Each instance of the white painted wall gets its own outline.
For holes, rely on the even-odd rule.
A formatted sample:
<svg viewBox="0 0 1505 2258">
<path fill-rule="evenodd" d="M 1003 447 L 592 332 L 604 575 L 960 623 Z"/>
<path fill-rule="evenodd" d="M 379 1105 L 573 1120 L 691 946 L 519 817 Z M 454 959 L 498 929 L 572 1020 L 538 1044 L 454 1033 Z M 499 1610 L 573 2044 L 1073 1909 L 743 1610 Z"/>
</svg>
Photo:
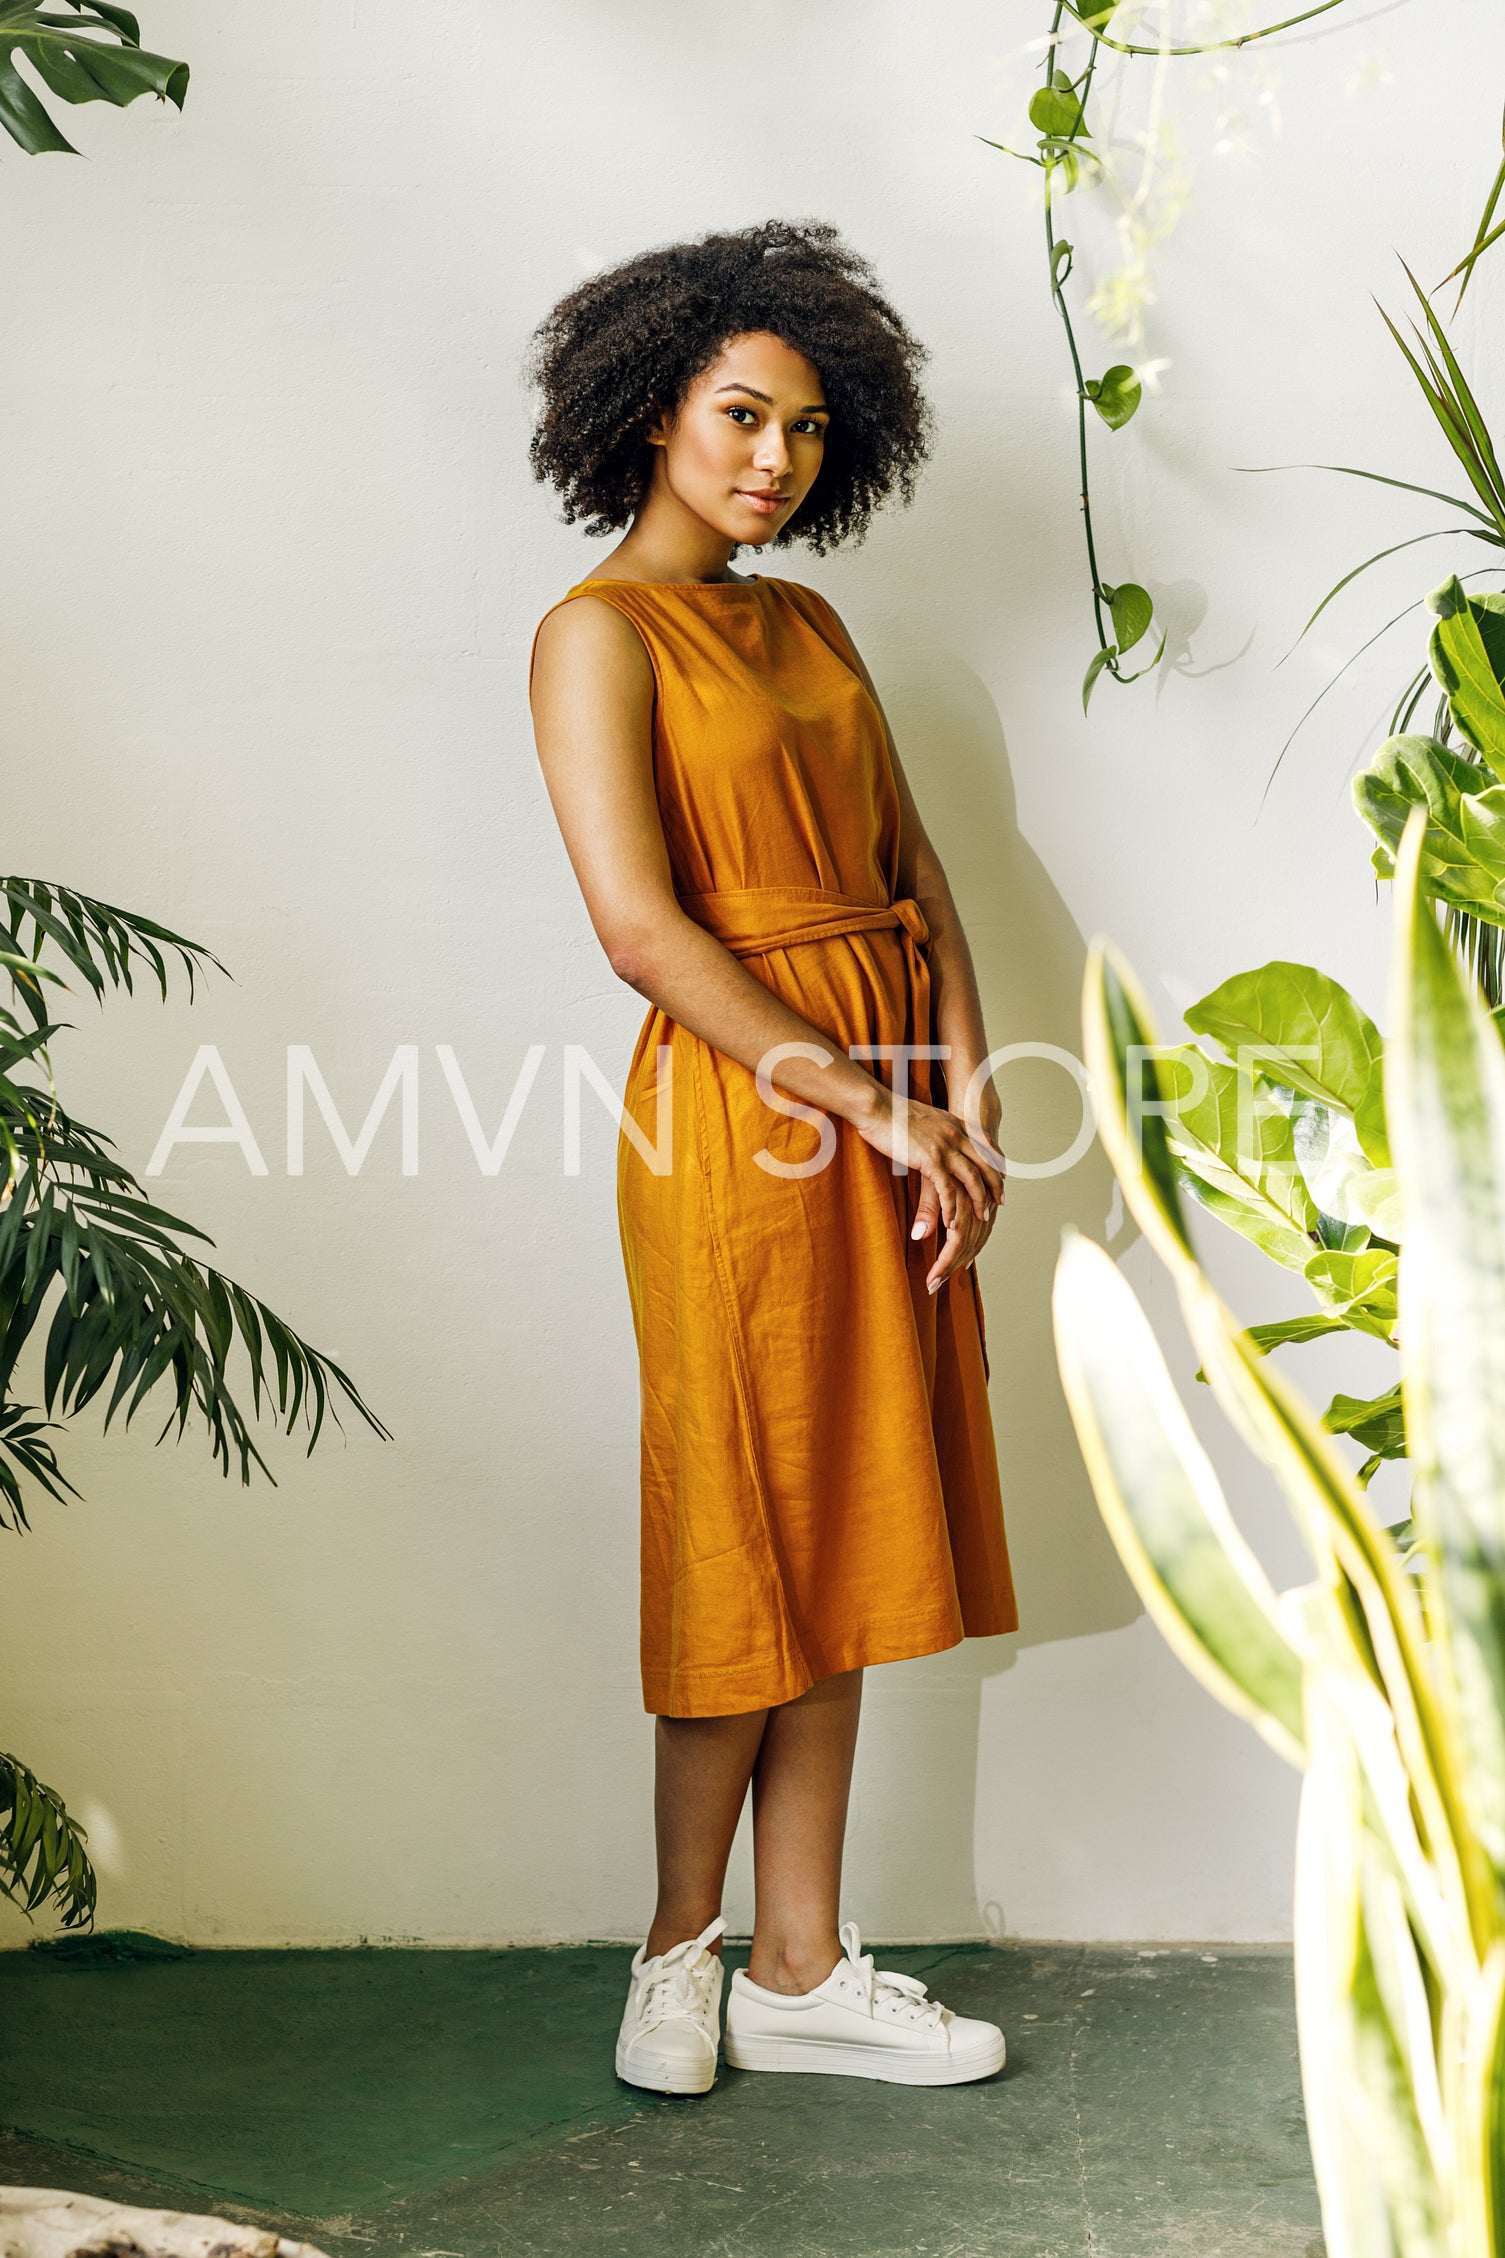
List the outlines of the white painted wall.
<svg viewBox="0 0 1505 2258">
<path fill-rule="evenodd" d="M 74 114 L 87 160 L 3 164 L 5 867 L 67 880 L 202 936 L 235 971 L 197 1004 L 84 1006 L 58 1058 L 70 1099 L 144 1165 L 198 1043 L 218 1044 L 270 1163 L 258 1181 L 234 1149 L 181 1148 L 158 1188 L 215 1234 L 223 1261 L 357 1373 L 398 1439 L 267 1450 L 280 1486 L 225 1486 L 197 1446 L 79 1432 L 66 1460 L 87 1498 L 4 1545 L 2 1731 L 92 1823 L 107 1920 L 210 1942 L 497 1941 L 640 1933 L 648 1902 L 650 1737 L 636 1678 L 636 1368 L 615 1232 L 611 1122 L 588 1105 L 583 1173 L 560 1170 L 561 1046 L 582 1042 L 620 1081 L 643 1008 L 599 957 L 554 829 L 530 744 L 523 671 L 535 619 L 595 556 L 529 480 L 518 360 L 528 328 L 585 267 L 679 233 L 779 214 L 831 216 L 869 254 L 932 351 L 942 444 L 920 500 L 848 557 L 787 562 L 843 608 L 876 672 L 972 930 L 994 1038 L 1074 1043 L 1084 936 L 1106 928 L 1129 949 L 1166 1012 L 1269 954 L 1320 961 L 1381 1008 L 1387 927 L 1344 787 L 1417 640 L 1345 683 L 1261 798 L 1278 747 L 1305 702 L 1370 628 L 1464 557 L 1445 543 L 1396 560 L 1343 601 L 1280 674 L 1271 670 L 1318 594 L 1357 557 L 1437 520 L 1429 506 L 1352 481 L 1235 477 L 1232 464 L 1343 459 L 1446 485 L 1449 468 L 1368 297 L 1401 303 L 1400 250 L 1431 280 L 1463 249 L 1492 164 L 1505 38 L 1489 0 L 1447 0 L 1447 55 L 1418 5 L 1305 39 L 1278 57 L 1279 137 L 1258 121 L 1248 157 L 1214 155 L 1219 89 L 1194 65 L 1170 89 L 1197 190 L 1160 262 L 1146 347 L 1172 364 L 1138 424 L 1094 448 L 1107 575 L 1148 581 L 1177 628 L 1167 673 L 1079 710 L 1086 640 L 1065 364 L 1044 294 L 1033 180 L 975 137 L 1018 138 L 1038 2 L 959 0 L 928 19 L 901 0 L 766 0 L 750 19 L 685 0 L 450 0 L 423 32 L 390 0 L 150 0 L 148 38 L 194 64 L 188 113 Z M 1103 1233 L 1112 1187 L 1097 1154 L 1061 1180 L 1018 1184 L 984 1263 L 997 1423 L 1024 1624 L 1018 1635 L 873 1675 L 850 1862 L 849 1909 L 872 1934 L 1264 1939 L 1286 1931 L 1294 1783 L 1187 1680 L 1138 1611 L 1099 1528 L 1055 1385 L 1045 1299 L 1062 1222 Z M 399 1043 L 421 1050 L 421 1171 L 403 1178 L 394 1118 L 353 1181 L 316 1131 L 301 1180 L 284 1171 L 283 1062 L 308 1043 L 355 1122 Z M 433 1055 L 451 1043 L 492 1123 L 532 1042 L 546 1062 L 502 1175 L 479 1175 Z M 1007 1085 L 1012 1149 L 1037 1158 L 1069 1141 L 1076 1105 L 1063 1076 L 1029 1067 Z M 1250 1533 L 1288 1580 L 1302 1567 L 1276 1506 L 1220 1438 Z M 1301 1306 L 1260 1260 L 1215 1239 L 1218 1271 L 1252 1320 Z M 1483 373 L 1497 266 L 1458 331 L 1466 365 Z M 1384 1371 L 1349 1349 L 1308 1353 L 1313 1388 Z M 1168 1321 L 1145 1249 L 1127 1263 Z M 1092 365 L 1122 357 L 1086 328 Z M 747 1921 L 745 1861 L 728 1911 Z"/>
</svg>

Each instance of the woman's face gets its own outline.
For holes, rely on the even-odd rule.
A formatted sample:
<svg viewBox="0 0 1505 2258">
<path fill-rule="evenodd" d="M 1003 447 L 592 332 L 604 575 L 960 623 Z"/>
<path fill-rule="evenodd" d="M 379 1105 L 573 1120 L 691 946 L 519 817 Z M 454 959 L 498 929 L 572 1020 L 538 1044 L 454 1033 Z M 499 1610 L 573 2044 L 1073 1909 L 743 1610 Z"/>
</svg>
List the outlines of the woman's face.
<svg viewBox="0 0 1505 2258">
<path fill-rule="evenodd" d="M 805 357 L 770 332 L 754 332 L 729 339 L 714 362 L 691 383 L 675 419 L 650 435 L 650 443 L 663 449 L 654 484 L 665 484 L 679 503 L 734 543 L 764 546 L 791 521 L 820 471 L 828 419 L 819 373 Z"/>
</svg>

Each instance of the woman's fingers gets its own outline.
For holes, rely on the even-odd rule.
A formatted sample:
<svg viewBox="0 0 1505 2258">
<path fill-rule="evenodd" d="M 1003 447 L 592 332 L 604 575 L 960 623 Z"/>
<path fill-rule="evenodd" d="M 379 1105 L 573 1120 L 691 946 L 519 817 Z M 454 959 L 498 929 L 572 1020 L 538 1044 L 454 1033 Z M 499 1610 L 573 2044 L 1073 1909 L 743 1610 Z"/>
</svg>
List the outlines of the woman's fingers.
<svg viewBox="0 0 1505 2258">
<path fill-rule="evenodd" d="M 994 1189 L 987 1181 L 980 1166 L 965 1153 L 957 1153 L 952 1160 L 953 1173 L 960 1183 L 979 1221 L 985 1221 L 995 1205 Z"/>
<path fill-rule="evenodd" d="M 954 1270 L 966 1267 L 985 1241 L 990 1226 L 979 1220 L 969 1198 L 959 1194 L 954 1205 L 954 1215 L 942 1247 L 927 1276 L 927 1286 L 933 1294 Z"/>
</svg>

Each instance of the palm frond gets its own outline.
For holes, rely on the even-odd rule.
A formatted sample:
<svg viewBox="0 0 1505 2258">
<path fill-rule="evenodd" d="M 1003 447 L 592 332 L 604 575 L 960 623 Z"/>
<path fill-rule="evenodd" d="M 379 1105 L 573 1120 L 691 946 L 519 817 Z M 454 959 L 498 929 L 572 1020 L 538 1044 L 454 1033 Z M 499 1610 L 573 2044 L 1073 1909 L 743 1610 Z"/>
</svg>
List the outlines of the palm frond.
<svg viewBox="0 0 1505 2258">
<path fill-rule="evenodd" d="M 0 1890 L 29 1914 L 48 1902 L 56 1905 L 64 1928 L 85 1928 L 92 1920 L 96 1899 L 96 1878 L 86 1850 L 86 1830 L 70 1816 L 61 1798 L 15 1757 L 0 1753 Z"/>
</svg>

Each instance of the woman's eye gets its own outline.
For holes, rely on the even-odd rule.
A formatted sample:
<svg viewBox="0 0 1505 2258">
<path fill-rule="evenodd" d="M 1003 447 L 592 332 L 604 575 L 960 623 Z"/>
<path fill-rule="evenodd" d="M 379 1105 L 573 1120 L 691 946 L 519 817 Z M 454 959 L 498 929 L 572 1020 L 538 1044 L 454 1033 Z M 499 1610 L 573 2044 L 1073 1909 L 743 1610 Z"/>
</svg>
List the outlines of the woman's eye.
<svg viewBox="0 0 1505 2258">
<path fill-rule="evenodd" d="M 734 405 L 728 408 L 726 412 L 733 417 L 745 416 L 755 423 L 756 419 L 753 411 L 743 406 Z"/>
<path fill-rule="evenodd" d="M 797 428 L 802 428 L 816 436 L 824 436 L 825 426 L 813 418 L 798 419 Z"/>
</svg>

